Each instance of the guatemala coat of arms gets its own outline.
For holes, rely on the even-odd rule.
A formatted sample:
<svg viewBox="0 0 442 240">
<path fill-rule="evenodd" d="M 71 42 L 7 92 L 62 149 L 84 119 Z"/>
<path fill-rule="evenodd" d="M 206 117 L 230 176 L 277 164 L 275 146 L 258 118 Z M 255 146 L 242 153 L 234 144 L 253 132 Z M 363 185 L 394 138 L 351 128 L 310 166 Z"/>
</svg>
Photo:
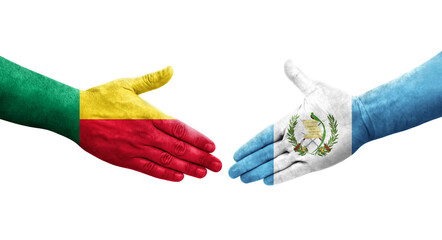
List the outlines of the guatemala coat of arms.
<svg viewBox="0 0 442 240">
<path fill-rule="evenodd" d="M 308 154 L 320 156 L 325 156 L 332 151 L 334 145 L 338 143 L 338 124 L 333 115 L 328 114 L 326 121 L 328 121 L 329 134 L 327 135 L 326 124 L 312 112 L 309 119 L 302 120 L 302 124 L 304 128 L 303 136 L 300 142 L 295 136 L 295 131 L 298 126 L 299 115 L 296 114 L 291 117 L 289 123 L 287 130 L 288 141 L 293 145 L 294 151 L 299 153 L 302 156 Z M 327 136 L 328 138 L 326 142 Z"/>
</svg>

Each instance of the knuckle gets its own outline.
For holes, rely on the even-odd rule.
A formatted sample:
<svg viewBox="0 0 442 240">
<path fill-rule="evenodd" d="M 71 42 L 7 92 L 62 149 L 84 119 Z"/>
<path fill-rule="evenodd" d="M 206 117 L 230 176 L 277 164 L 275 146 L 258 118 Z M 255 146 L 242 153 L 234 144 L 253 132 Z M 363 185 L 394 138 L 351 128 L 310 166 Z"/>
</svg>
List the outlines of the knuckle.
<svg viewBox="0 0 442 240">
<path fill-rule="evenodd" d="M 192 167 L 191 163 L 187 162 L 185 163 L 184 172 L 186 173 L 190 173 L 192 169 Z"/>
<path fill-rule="evenodd" d="M 174 152 L 177 156 L 181 156 L 185 154 L 187 149 L 187 148 L 184 142 L 179 141 L 175 143 L 174 148 Z"/>
<path fill-rule="evenodd" d="M 173 128 L 172 132 L 174 136 L 179 138 L 184 136 L 186 133 L 186 129 L 183 123 L 178 122 L 178 124 L 177 122 Z"/>
<path fill-rule="evenodd" d="M 291 152 L 289 151 L 293 150 L 294 147 L 293 146 L 290 142 L 286 141 L 283 141 L 282 145 L 282 149 L 286 152 Z"/>
<path fill-rule="evenodd" d="M 145 163 L 142 166 L 141 171 L 145 173 L 150 174 L 153 170 L 155 165 L 153 164 L 155 163 L 149 162 Z"/>
<path fill-rule="evenodd" d="M 172 157 L 169 153 L 163 152 L 160 157 L 160 162 L 163 166 L 167 166 L 171 163 L 172 159 Z"/>
<path fill-rule="evenodd" d="M 154 121 L 153 124 L 154 125 L 156 129 L 164 129 L 167 125 L 165 121 L 161 119 Z"/>
<path fill-rule="evenodd" d="M 149 74 L 145 75 L 141 78 L 145 81 L 144 82 L 147 86 L 151 86 L 153 82 L 153 79 L 152 74 Z"/>
<path fill-rule="evenodd" d="M 202 153 L 199 157 L 198 163 L 203 166 L 206 164 L 208 157 L 209 154 L 204 152 L 205 153 Z"/>
</svg>

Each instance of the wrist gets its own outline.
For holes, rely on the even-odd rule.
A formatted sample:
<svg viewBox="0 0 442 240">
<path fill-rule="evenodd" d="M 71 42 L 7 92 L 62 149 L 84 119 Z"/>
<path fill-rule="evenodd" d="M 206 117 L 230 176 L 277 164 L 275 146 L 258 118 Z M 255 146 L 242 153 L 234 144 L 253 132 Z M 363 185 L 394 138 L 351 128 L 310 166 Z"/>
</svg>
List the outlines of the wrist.
<svg viewBox="0 0 442 240">
<path fill-rule="evenodd" d="M 368 142 L 373 139 L 374 133 L 374 129 L 372 123 L 366 110 L 362 102 L 360 101 L 359 96 L 353 96 L 352 99 L 352 154 L 358 150 L 362 145 Z"/>
<path fill-rule="evenodd" d="M 47 117 L 45 122 L 43 128 L 54 132 L 66 137 L 79 144 L 79 121 L 80 91 L 77 89 L 57 82 L 57 86 L 48 104 L 49 106 Z"/>
</svg>

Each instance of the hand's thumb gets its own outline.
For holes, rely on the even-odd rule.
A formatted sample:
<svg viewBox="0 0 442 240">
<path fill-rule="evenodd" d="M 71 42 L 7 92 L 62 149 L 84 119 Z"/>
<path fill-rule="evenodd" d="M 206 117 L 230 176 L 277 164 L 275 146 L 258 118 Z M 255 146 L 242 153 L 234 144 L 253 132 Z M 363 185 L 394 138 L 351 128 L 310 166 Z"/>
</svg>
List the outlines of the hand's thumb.
<svg viewBox="0 0 442 240">
<path fill-rule="evenodd" d="M 166 84 L 171 78 L 173 74 L 173 68 L 169 66 L 159 71 L 154 72 L 140 77 L 133 78 L 129 81 L 131 81 L 131 86 L 135 92 L 137 94 L 141 94 L 158 88 Z"/>
<path fill-rule="evenodd" d="M 287 76 L 301 91 L 304 95 L 308 95 L 310 93 L 314 91 L 317 85 L 316 82 L 310 79 L 304 75 L 305 74 L 300 71 L 300 69 L 293 64 L 292 60 L 287 60 L 284 67 L 285 68 L 285 72 Z"/>
</svg>

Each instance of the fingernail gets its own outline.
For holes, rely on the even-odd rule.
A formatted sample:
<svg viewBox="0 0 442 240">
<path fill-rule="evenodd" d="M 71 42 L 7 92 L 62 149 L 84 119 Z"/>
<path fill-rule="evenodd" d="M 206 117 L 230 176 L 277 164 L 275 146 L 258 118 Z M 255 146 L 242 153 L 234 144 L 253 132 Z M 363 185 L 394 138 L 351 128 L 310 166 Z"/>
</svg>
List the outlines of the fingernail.
<svg viewBox="0 0 442 240">
<path fill-rule="evenodd" d="M 213 161 L 210 165 L 210 170 L 215 171 L 213 172 L 218 172 L 220 171 L 222 167 L 222 163 L 218 161 Z"/>
<path fill-rule="evenodd" d="M 207 172 L 207 170 L 203 168 L 198 168 L 196 171 L 196 175 L 198 178 L 202 178 L 206 176 Z"/>
<path fill-rule="evenodd" d="M 205 149 L 205 150 L 209 152 L 213 152 L 215 150 L 215 146 L 213 144 L 209 143 L 207 143 L 207 145 L 206 143 L 204 147 Z"/>
</svg>

